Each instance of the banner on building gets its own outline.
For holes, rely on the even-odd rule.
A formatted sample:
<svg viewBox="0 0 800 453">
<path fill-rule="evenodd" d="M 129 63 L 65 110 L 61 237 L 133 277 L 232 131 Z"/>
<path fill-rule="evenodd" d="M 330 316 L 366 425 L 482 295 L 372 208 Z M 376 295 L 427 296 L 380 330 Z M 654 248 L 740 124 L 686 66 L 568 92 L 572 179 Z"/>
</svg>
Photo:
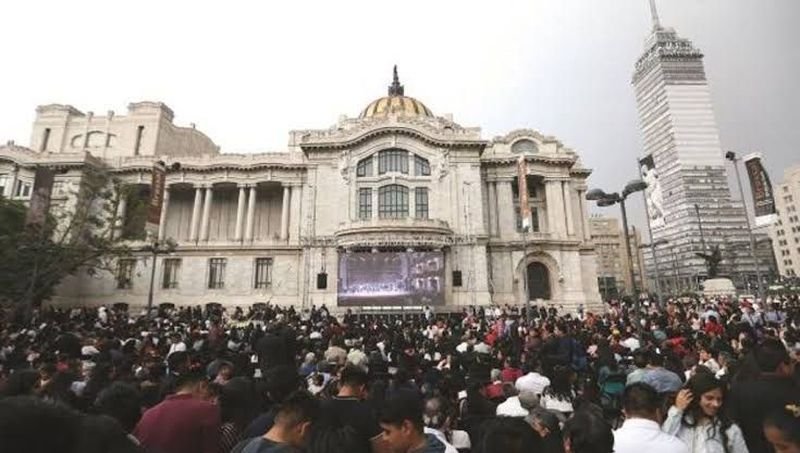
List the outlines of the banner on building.
<svg viewBox="0 0 800 453">
<path fill-rule="evenodd" d="M 772 223 L 777 219 L 774 195 L 769 177 L 761 162 L 761 155 L 757 153 L 753 153 L 744 157 L 743 160 L 749 178 L 753 200 L 755 223 L 757 227 L 768 225 Z"/>
<path fill-rule="evenodd" d="M 42 225 L 45 223 L 51 200 L 51 196 L 54 182 L 54 173 L 52 169 L 42 167 L 38 167 L 36 171 L 29 209 L 26 215 L 26 225 L 34 225 L 32 224 Z"/>
<path fill-rule="evenodd" d="M 147 213 L 146 227 L 146 231 L 157 234 L 161 218 L 161 214 L 164 196 L 166 177 L 166 166 L 161 162 L 156 162 L 153 167 L 151 187 Z"/>
<path fill-rule="evenodd" d="M 639 160 L 641 178 L 647 185 L 645 192 L 646 206 L 650 227 L 652 229 L 664 228 L 665 224 L 665 219 L 662 190 L 660 184 L 659 176 L 652 154 Z"/>
<path fill-rule="evenodd" d="M 531 211 L 529 201 L 527 183 L 527 176 L 528 172 L 527 167 L 527 163 L 525 157 L 520 155 L 517 163 L 518 179 L 518 188 L 520 213 L 523 231 L 531 231 Z"/>
</svg>

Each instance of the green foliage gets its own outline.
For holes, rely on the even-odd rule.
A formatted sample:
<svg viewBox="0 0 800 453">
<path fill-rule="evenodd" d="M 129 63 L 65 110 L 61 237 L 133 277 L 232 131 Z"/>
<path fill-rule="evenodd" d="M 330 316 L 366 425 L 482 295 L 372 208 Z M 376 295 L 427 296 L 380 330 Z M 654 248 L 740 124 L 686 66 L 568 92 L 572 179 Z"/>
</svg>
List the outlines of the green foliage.
<svg viewBox="0 0 800 453">
<path fill-rule="evenodd" d="M 52 296 L 56 287 L 67 276 L 82 271 L 92 274 L 101 269 L 110 269 L 118 257 L 129 254 L 129 250 L 114 233 L 118 221 L 116 214 L 120 197 L 128 190 L 104 168 L 85 167 L 78 188 L 67 196 L 67 200 L 60 204 L 54 203 L 44 225 L 24 225 L 25 208 L 17 203 L 0 199 L 0 300 L 20 303 L 26 307 L 40 302 Z"/>
</svg>

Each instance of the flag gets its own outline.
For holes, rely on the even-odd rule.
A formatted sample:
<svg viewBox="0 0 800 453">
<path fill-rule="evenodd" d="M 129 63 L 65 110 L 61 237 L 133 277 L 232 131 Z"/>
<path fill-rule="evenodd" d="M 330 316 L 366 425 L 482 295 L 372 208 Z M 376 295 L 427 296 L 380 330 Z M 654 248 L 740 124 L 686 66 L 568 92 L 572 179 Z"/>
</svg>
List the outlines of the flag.
<svg viewBox="0 0 800 453">
<path fill-rule="evenodd" d="M 153 234 L 157 234 L 160 221 L 165 189 L 166 171 L 165 165 L 161 162 L 157 162 L 153 165 L 150 195 L 148 206 L 146 226 L 146 231 L 152 232 Z"/>
<path fill-rule="evenodd" d="M 777 218 L 773 191 L 770 180 L 761 162 L 761 155 L 757 153 L 753 153 L 744 157 L 743 161 L 748 174 L 752 194 L 756 227 L 772 224 Z"/>
<path fill-rule="evenodd" d="M 641 178 L 647 185 L 645 192 L 646 207 L 650 228 L 654 230 L 665 227 L 665 216 L 662 190 L 660 184 L 659 175 L 652 155 L 648 155 L 639 160 Z"/>
<path fill-rule="evenodd" d="M 529 202 L 527 184 L 527 163 L 524 156 L 520 155 L 517 163 L 518 179 L 518 190 L 519 196 L 520 214 L 522 221 L 522 225 L 523 231 L 530 231 L 531 227 L 531 212 Z"/>
</svg>

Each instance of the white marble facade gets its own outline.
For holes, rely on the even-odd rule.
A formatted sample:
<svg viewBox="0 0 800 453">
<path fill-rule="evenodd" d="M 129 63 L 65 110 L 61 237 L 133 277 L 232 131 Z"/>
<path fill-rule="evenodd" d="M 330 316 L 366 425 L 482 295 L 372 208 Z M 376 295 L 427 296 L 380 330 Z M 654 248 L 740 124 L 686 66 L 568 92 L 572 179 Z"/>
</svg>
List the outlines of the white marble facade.
<svg viewBox="0 0 800 453">
<path fill-rule="evenodd" d="M 130 104 L 127 116 L 85 114 L 70 106 L 52 105 L 38 107 L 30 148 L 10 144 L 0 148 L 0 190 L 7 196 L 25 200 L 37 164 L 58 167 L 53 203 L 58 206 L 60 193 L 80 180 L 83 167 L 103 161 L 125 182 L 148 190 L 153 162 L 163 160 L 170 169 L 158 238 L 175 240 L 179 248 L 170 255 L 157 257 L 155 285 L 155 303 L 202 304 L 213 302 L 232 305 L 271 301 L 278 304 L 337 306 L 337 255 L 346 251 L 395 250 L 443 250 L 446 268 L 445 305 L 524 304 L 527 272 L 532 300 L 572 309 L 579 305 L 600 308 L 594 252 L 590 239 L 585 191 L 590 171 L 582 166 L 576 153 L 555 139 L 532 130 L 517 130 L 490 140 L 481 137 L 480 128 L 465 128 L 446 117 L 436 116 L 418 100 L 406 96 L 396 79 L 387 96 L 377 99 L 356 118 L 343 117 L 329 129 L 292 131 L 285 152 L 257 154 L 224 153 L 206 136 L 194 128 L 175 127 L 171 110 L 163 104 L 148 102 Z M 151 271 L 149 258 L 143 253 L 136 261 L 128 287 L 120 290 L 116 274 L 72 276 L 61 285 L 52 303 L 109 304 L 123 302 L 135 306 L 146 304 Z M 521 233 L 516 190 L 517 160 L 522 154 L 527 162 L 534 225 L 529 233 Z M 211 285 L 213 258 L 224 258 L 225 266 L 221 285 Z M 408 195 L 404 201 L 388 207 L 388 186 Z M 328 273 L 327 288 L 317 289 L 317 273 Z M 256 267 L 269 257 L 265 278 L 258 279 Z M 462 272 L 462 286 L 453 286 L 453 270 Z M 168 278 L 167 266 L 177 266 L 173 279 Z"/>
</svg>

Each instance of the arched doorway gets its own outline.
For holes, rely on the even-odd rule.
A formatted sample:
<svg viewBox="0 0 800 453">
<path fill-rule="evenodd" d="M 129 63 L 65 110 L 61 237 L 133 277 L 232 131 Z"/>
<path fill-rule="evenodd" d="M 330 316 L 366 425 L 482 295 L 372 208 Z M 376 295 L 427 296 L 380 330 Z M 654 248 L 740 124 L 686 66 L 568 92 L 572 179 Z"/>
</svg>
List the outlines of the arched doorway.
<svg viewBox="0 0 800 453">
<path fill-rule="evenodd" d="M 547 300 L 551 299 L 551 292 L 549 270 L 542 262 L 533 262 L 527 265 L 527 287 L 529 300 L 543 299 Z"/>
</svg>

